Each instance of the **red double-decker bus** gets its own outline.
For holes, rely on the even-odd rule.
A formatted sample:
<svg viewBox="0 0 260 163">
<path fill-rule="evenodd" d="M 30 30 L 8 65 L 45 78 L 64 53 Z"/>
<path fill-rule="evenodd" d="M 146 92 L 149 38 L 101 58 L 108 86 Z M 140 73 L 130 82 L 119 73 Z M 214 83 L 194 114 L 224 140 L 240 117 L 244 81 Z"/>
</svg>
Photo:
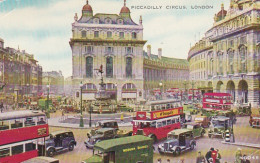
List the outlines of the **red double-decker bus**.
<svg viewBox="0 0 260 163">
<path fill-rule="evenodd" d="M 47 119 L 44 113 L 36 111 L 16 111 L 12 112 L 0 113 L 0 163 L 11 163 L 15 162 L 18 163 L 29 159 L 38 156 L 39 149 L 38 148 L 38 141 L 42 142 L 42 139 L 49 136 L 49 128 L 47 123 Z"/>
<path fill-rule="evenodd" d="M 231 109 L 231 105 L 233 105 L 232 98 L 231 94 L 227 93 L 205 93 L 203 96 L 203 107 L 204 109 L 213 110 L 227 110 Z"/>
<path fill-rule="evenodd" d="M 133 135 L 144 135 L 150 137 L 155 141 L 162 139 L 167 137 L 168 132 L 172 131 L 172 130 L 181 128 L 181 120 L 180 115 L 183 114 L 183 109 L 182 107 L 178 107 L 176 108 L 170 108 L 162 110 L 148 111 L 150 112 L 142 111 L 136 112 L 136 116 L 134 120 L 133 121 Z"/>
</svg>

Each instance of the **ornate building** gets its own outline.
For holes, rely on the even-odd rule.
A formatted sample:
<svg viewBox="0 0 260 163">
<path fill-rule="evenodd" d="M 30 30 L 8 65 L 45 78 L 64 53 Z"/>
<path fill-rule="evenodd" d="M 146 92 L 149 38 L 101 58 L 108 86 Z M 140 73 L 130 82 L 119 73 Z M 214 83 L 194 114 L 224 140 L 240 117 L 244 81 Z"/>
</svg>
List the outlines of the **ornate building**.
<svg viewBox="0 0 260 163">
<path fill-rule="evenodd" d="M 260 46 L 260 0 L 231 0 L 229 9 L 225 11 L 223 3 L 221 9 L 214 17 L 214 26 L 206 32 L 204 37 L 191 48 L 189 52 L 188 59 L 190 66 L 190 78 L 195 80 L 197 87 L 210 87 L 217 92 L 228 92 L 233 95 L 235 102 L 249 104 L 250 103 L 254 106 L 259 106 L 259 100 L 260 96 L 259 89 L 260 83 L 259 78 Z"/>
<path fill-rule="evenodd" d="M 5 99 L 8 101 L 14 101 L 8 98 L 14 98 L 18 100 L 22 100 L 23 96 L 32 95 L 38 95 L 38 93 L 41 93 L 42 87 L 42 67 L 36 63 L 39 62 L 35 59 L 33 54 L 29 54 L 25 52 L 25 50 L 20 51 L 20 49 L 17 50 L 13 48 L 8 47 L 4 48 L 4 40 L 0 39 L 0 85 L 6 84 L 3 90 L 1 90 L 0 95 L 3 100 Z"/>
<path fill-rule="evenodd" d="M 119 14 L 102 14 L 98 13 L 94 15 L 92 8 L 88 3 L 83 6 L 81 19 L 78 19 L 77 13 L 74 17 L 75 21 L 72 25 L 72 37 L 70 41 L 70 45 L 72 50 L 72 59 L 73 65 L 72 84 L 73 90 L 75 90 L 74 94 L 79 91 L 80 83 L 84 83 L 83 90 L 83 99 L 88 100 L 94 99 L 97 90 L 99 86 L 100 78 L 94 69 L 99 69 L 102 64 L 104 72 L 103 76 L 106 84 L 106 89 L 112 96 L 118 100 L 129 100 L 127 99 L 141 100 L 145 98 L 146 91 L 158 86 L 159 81 L 163 81 L 168 82 L 173 79 L 173 75 L 170 70 L 177 69 L 183 69 L 186 65 L 186 72 L 188 72 L 187 61 L 183 67 L 176 63 L 177 60 L 164 57 L 163 58 L 161 50 L 158 56 L 150 55 L 151 51 L 147 53 L 143 51 L 143 47 L 146 42 L 143 38 L 143 29 L 142 18 L 140 15 L 139 24 L 135 23 L 131 18 L 130 11 L 125 2 Z M 159 76 L 159 74 L 165 78 L 155 78 L 155 71 Z"/>
</svg>

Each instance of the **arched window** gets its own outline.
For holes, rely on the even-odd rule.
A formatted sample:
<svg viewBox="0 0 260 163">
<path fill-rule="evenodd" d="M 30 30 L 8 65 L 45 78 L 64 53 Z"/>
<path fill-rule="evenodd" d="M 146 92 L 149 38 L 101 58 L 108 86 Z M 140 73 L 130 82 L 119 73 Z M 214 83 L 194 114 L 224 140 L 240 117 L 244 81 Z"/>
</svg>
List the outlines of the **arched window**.
<svg viewBox="0 0 260 163">
<path fill-rule="evenodd" d="M 132 58 L 131 57 L 127 57 L 126 60 L 126 76 L 127 78 L 131 78 L 132 76 Z"/>
<path fill-rule="evenodd" d="M 91 57 L 87 57 L 86 60 L 86 77 L 89 78 L 93 77 L 93 58 Z"/>
<path fill-rule="evenodd" d="M 223 53 L 219 52 L 221 53 L 218 53 L 218 61 L 219 73 L 222 74 L 223 72 Z"/>
<path fill-rule="evenodd" d="M 106 77 L 108 78 L 112 78 L 113 76 L 113 58 L 111 57 L 107 57 L 106 60 Z"/>
<path fill-rule="evenodd" d="M 228 51 L 229 65 L 229 73 L 232 74 L 234 73 L 234 51 L 230 50 Z"/>
<path fill-rule="evenodd" d="M 243 47 L 240 47 L 239 51 L 240 55 L 239 54 L 240 58 L 240 66 L 241 66 L 240 70 L 243 74 L 244 73 L 247 71 L 247 63 L 246 65 L 247 57 L 247 51 L 245 46 L 241 46 Z"/>
</svg>

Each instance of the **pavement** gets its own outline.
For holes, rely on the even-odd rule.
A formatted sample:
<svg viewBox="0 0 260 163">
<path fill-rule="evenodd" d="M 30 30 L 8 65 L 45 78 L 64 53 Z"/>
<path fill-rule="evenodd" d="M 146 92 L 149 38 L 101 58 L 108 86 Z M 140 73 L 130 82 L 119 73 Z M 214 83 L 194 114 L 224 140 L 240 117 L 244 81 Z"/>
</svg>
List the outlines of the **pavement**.
<svg viewBox="0 0 260 163">
<path fill-rule="evenodd" d="M 48 119 L 48 122 L 49 126 L 54 127 L 68 128 L 81 129 L 83 128 L 86 129 L 90 128 L 88 123 L 86 123 L 88 120 L 88 118 L 83 118 L 84 122 L 84 127 L 79 127 L 79 123 L 65 123 L 67 119 L 73 119 L 77 121 L 79 121 L 80 120 L 76 117 L 72 115 L 67 115 L 69 116 L 57 117 L 56 117 Z M 124 123 L 121 123 L 123 122 L 118 123 L 119 127 L 125 127 L 132 126 L 132 123 L 128 121 Z M 96 126 L 95 125 L 95 122 L 102 120 L 106 120 L 104 119 L 99 119 L 94 122 L 92 127 Z M 114 118 L 114 120 L 121 121 L 120 118 Z M 125 119 L 128 119 L 124 117 L 124 121 L 126 121 Z"/>
<path fill-rule="evenodd" d="M 236 142 L 234 143 L 222 141 L 221 143 L 226 144 L 232 145 L 241 146 L 247 147 L 256 148 L 260 149 L 260 144 L 247 143 L 243 142 Z"/>
</svg>

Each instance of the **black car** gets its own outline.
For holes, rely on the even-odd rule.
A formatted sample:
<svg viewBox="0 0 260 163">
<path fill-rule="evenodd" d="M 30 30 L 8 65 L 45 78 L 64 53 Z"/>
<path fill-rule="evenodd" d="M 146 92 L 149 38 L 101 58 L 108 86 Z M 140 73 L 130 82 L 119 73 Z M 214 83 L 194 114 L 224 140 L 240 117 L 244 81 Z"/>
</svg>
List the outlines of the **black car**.
<svg viewBox="0 0 260 163">
<path fill-rule="evenodd" d="M 76 145 L 77 143 L 74 137 L 74 136 L 73 132 L 69 131 L 58 131 L 50 134 L 50 138 L 46 140 L 45 144 L 46 144 L 47 157 L 48 156 L 50 156 L 51 157 L 58 152 L 66 150 L 72 151 Z"/>
</svg>

